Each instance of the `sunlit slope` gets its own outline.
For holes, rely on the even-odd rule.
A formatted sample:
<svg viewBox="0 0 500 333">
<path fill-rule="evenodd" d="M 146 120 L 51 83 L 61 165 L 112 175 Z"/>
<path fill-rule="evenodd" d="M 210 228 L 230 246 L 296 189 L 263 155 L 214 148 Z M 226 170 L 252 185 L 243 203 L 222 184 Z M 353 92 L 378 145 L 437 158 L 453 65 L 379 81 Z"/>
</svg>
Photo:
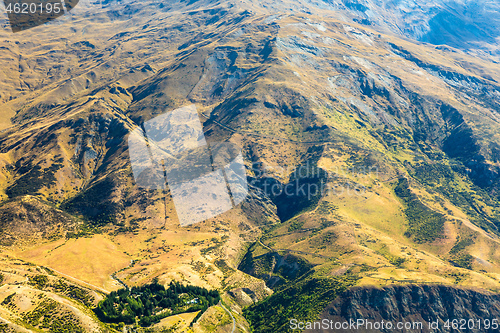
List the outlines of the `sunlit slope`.
<svg viewBox="0 0 500 333">
<path fill-rule="evenodd" d="M 18 66 L 4 68 L 10 79 L 2 80 L 1 97 L 6 129 L 0 133 L 1 247 L 13 256 L 54 269 L 54 274 L 96 290 L 115 290 L 123 285 L 142 285 L 156 277 L 167 284 L 171 279 L 224 290 L 226 299 L 236 311 L 282 287 L 296 283 L 304 273 L 323 279 L 358 274 L 362 285 L 439 283 L 478 287 L 498 291 L 500 207 L 499 203 L 500 109 L 500 65 L 449 47 L 437 47 L 392 36 L 362 25 L 311 14 L 294 14 L 287 11 L 274 15 L 256 3 L 233 6 L 228 2 L 205 2 L 179 3 L 150 13 L 144 5 L 131 2 L 130 15 L 118 14 L 116 3 L 102 11 L 90 11 L 85 19 L 76 15 L 57 26 L 61 37 L 55 38 L 48 26 L 35 28 L 40 44 L 28 43 L 31 36 L 23 32 L 11 37 L 4 31 L 5 52 L 24 62 Z M 180 228 L 169 192 L 139 188 L 133 178 L 127 145 L 128 133 L 141 123 L 176 108 L 195 103 L 208 141 L 230 141 L 242 146 L 251 184 L 248 200 L 230 212 L 188 228 Z M 309 190 L 322 183 L 335 190 L 323 194 L 300 193 L 296 181 Z M 265 183 L 291 185 L 291 196 L 270 193 Z M 219 310 L 211 309 L 198 325 L 208 332 Z M 305 174 L 293 174 L 306 164 Z M 237 321 L 246 328 L 243 317 Z"/>
<path fill-rule="evenodd" d="M 372 30 L 334 20 L 302 15 L 263 16 L 227 9 L 218 11 L 192 10 L 185 14 L 184 34 L 163 28 L 169 38 L 157 39 L 160 23 L 149 22 L 143 30 L 129 28 L 126 33 L 110 34 L 108 39 L 98 35 L 88 59 L 100 48 L 118 50 L 108 56 L 121 61 L 133 49 L 142 50 L 147 40 L 151 46 L 150 61 L 139 62 L 126 73 L 108 67 L 110 78 L 64 94 L 60 84 L 53 83 L 57 90 L 49 91 L 50 84 L 23 97 L 24 105 L 13 119 L 14 127 L 3 134 L 4 168 L 4 197 L 20 203 L 21 196 L 36 194 L 36 200 L 53 204 L 90 228 L 114 225 L 115 232 L 130 232 L 146 221 L 149 228 L 175 225 L 175 214 L 169 200 L 162 201 L 163 193 L 140 190 L 133 182 L 125 143 L 128 131 L 138 124 L 166 111 L 190 102 L 199 105 L 209 140 L 233 140 L 243 146 L 249 162 L 290 170 L 309 160 L 317 160 L 324 169 L 371 167 L 378 172 L 370 176 L 371 185 L 381 183 L 388 188 L 385 199 L 378 202 L 382 207 L 393 205 L 393 215 L 386 220 L 391 228 L 378 224 L 391 237 L 393 227 L 401 238 L 424 246 L 440 239 L 451 246 L 462 238 L 461 232 L 451 230 L 444 221 L 447 216 L 478 230 L 495 231 L 498 223 L 498 208 L 494 197 L 498 186 L 498 123 L 496 117 L 498 87 L 493 78 L 498 76 L 499 65 L 471 57 L 458 51 L 441 50 L 382 35 Z M 411 211 L 416 201 L 418 208 L 436 212 L 437 225 L 429 227 L 412 220 Z M 356 218 L 365 223 L 370 219 L 379 219 L 382 212 L 375 210 Z M 285 183 L 290 174 L 271 171 L 271 176 Z M 47 99 L 56 95 L 58 102 L 48 108 Z M 137 200 L 140 196 L 148 198 L 144 209 Z M 25 216 L 14 216 L 12 221 L 27 220 Z M 89 66 L 82 56 L 80 68 Z M 161 52 L 163 63 L 154 62 Z M 440 247 L 429 247 L 433 251 L 443 251 Z M 404 216 L 397 215 L 398 210 L 406 211 Z M 166 11 L 166 23 L 171 12 Z"/>
<path fill-rule="evenodd" d="M 0 326 L 4 332 L 37 332 L 41 331 L 102 332 L 103 328 L 93 313 L 89 308 L 102 299 L 102 291 L 95 291 L 92 287 L 58 276 L 50 269 L 34 265 L 8 257 L 2 256 L 0 260 L 2 264 L 0 274 L 0 317 Z"/>
</svg>

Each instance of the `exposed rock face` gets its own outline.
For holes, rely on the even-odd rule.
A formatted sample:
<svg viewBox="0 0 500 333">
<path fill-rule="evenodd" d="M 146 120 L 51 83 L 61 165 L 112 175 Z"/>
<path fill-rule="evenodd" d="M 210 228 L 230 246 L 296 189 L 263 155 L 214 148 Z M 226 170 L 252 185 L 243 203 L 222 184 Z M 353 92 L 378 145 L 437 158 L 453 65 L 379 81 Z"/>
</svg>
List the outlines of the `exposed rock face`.
<svg viewBox="0 0 500 333">
<path fill-rule="evenodd" d="M 266 281 L 266 285 L 270 288 L 274 288 L 281 285 L 286 282 L 284 279 L 289 280 L 293 280 L 305 273 L 310 269 L 311 265 L 298 257 L 288 253 L 283 256 L 276 252 L 270 252 L 263 255 L 255 256 L 252 251 L 249 251 L 238 268 L 242 271 L 250 275 Z"/>
<path fill-rule="evenodd" d="M 364 325 L 359 329 L 339 330 L 345 332 L 459 332 L 451 327 L 447 328 L 446 321 L 457 319 L 473 320 L 475 325 L 476 329 L 468 329 L 467 322 L 461 332 L 494 332 L 493 326 L 487 329 L 486 320 L 500 319 L 500 295 L 491 294 L 483 292 L 456 288 L 447 286 L 437 286 L 425 285 L 423 286 L 393 286 L 380 289 L 374 288 L 354 288 L 345 292 L 326 308 L 322 314 L 320 319 L 327 319 L 335 322 L 356 321 L 360 318 L 373 323 L 382 321 L 393 323 L 395 327 L 398 322 L 409 323 L 422 323 L 422 328 L 400 329 L 367 329 Z M 429 323 L 439 321 L 438 328 L 429 329 Z M 308 330 L 312 332 L 331 332 L 331 330 Z M 480 330 L 478 324 L 482 325 Z"/>
<path fill-rule="evenodd" d="M 356 0 L 329 1 L 322 0 L 316 5 L 335 9 L 350 18 L 357 23 L 391 31 L 395 33 L 405 35 L 410 38 L 438 45 L 446 45 L 466 49 L 482 48 L 481 44 L 497 44 L 496 39 L 499 35 L 500 24 L 498 8 L 499 3 L 495 1 L 469 0 L 456 1 L 428 0 L 410 0 L 388 1 Z M 309 0 L 310 4 L 315 4 L 315 0 Z M 492 47 L 497 49 L 493 52 L 498 54 L 498 48 Z"/>
</svg>

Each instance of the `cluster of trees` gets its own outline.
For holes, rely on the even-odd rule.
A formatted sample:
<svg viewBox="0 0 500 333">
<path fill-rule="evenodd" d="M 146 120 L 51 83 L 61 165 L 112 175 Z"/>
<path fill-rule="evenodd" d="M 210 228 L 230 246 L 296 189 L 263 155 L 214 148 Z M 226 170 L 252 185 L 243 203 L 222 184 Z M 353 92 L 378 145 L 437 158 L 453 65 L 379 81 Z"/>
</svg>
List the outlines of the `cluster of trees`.
<svg viewBox="0 0 500 333">
<path fill-rule="evenodd" d="M 214 290 L 210 291 L 204 288 L 182 284 L 175 282 L 171 282 L 167 289 L 156 281 L 153 281 L 153 283 L 139 287 L 134 287 L 130 289 L 121 289 L 110 293 L 105 299 L 100 302 L 95 310 L 96 314 L 103 322 L 133 324 L 138 320 L 141 326 L 146 327 L 158 322 L 162 319 L 172 315 L 180 313 L 201 311 L 202 314 L 209 307 L 218 303 L 220 299 L 220 295 L 218 291 Z"/>
<path fill-rule="evenodd" d="M 484 189 L 474 184 L 467 181 L 463 181 L 460 176 L 465 177 L 469 175 L 465 166 L 460 162 L 453 160 L 451 166 L 440 164 L 433 164 L 423 163 L 415 165 L 412 176 L 420 182 L 445 196 L 454 205 L 462 209 L 473 223 L 487 230 L 496 230 L 500 224 L 500 206 L 498 198 L 493 197 Z M 489 206 L 485 209 L 480 207 L 484 205 Z"/>
<path fill-rule="evenodd" d="M 45 186 L 48 187 L 56 183 L 55 173 L 63 166 L 62 162 L 65 160 L 61 157 L 53 162 L 48 168 L 42 169 L 40 165 L 33 166 L 31 160 L 23 163 L 23 159 L 20 159 L 15 165 L 14 170 L 18 175 L 22 175 L 15 183 L 7 188 L 6 193 L 10 198 L 12 198 L 28 194 L 33 194 Z"/>
<path fill-rule="evenodd" d="M 452 258 L 450 261 L 454 266 L 472 270 L 473 267 L 474 257 L 468 253 L 460 253 L 460 254 L 452 256 Z"/>
<path fill-rule="evenodd" d="M 41 290 L 43 290 L 46 285 L 48 284 L 49 280 L 47 276 L 43 275 L 38 275 L 34 276 L 30 276 L 29 279 L 29 283 L 37 288 Z"/>
</svg>

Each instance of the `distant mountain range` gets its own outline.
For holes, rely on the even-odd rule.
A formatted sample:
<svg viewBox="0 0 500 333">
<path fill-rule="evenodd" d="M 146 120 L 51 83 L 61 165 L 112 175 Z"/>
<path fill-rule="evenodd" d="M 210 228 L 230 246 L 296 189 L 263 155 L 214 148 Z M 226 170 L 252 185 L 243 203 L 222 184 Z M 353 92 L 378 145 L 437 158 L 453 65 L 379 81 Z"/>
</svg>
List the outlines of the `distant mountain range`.
<svg viewBox="0 0 500 333">
<path fill-rule="evenodd" d="M 123 325 L 101 323 L 90 310 L 111 290 L 158 281 L 166 285 L 172 280 L 220 290 L 225 307 L 213 306 L 200 317 L 187 315 L 171 331 L 210 332 L 253 329 L 257 332 L 289 332 L 289 319 L 348 318 L 337 310 L 346 300 L 378 293 L 370 288 L 383 286 L 386 304 L 400 304 L 396 294 L 410 290 L 395 285 L 411 285 L 426 298 L 442 291 L 456 298 L 473 296 L 488 305 L 487 292 L 500 292 L 500 52 L 500 3 L 484 1 L 215 1 L 202 0 L 169 2 L 143 1 L 80 2 L 69 14 L 43 26 L 13 34 L 4 19 L 0 33 L 0 319 L 0 329 L 13 331 L 54 328 L 61 318 L 72 317 L 72 330 L 112 332 L 123 331 Z M 130 132 L 159 115 L 194 103 L 208 143 L 230 142 L 243 149 L 250 195 L 234 209 L 197 225 L 181 228 L 169 190 L 140 188 L 134 180 L 127 143 Z M 378 305 L 363 299 L 363 313 L 369 318 L 384 318 Z M 167 318 L 150 329 L 165 332 L 176 318 Z M 420 319 L 430 312 L 443 319 L 445 311 L 414 309 Z M 406 319 L 409 313 L 402 311 L 389 319 Z M 46 314 L 51 307 L 59 309 L 52 318 Z M 459 292 L 474 287 L 482 292 Z M 345 291 L 354 286 L 367 288 Z"/>
<path fill-rule="evenodd" d="M 498 56 L 498 37 L 500 37 L 500 3 L 492 1 L 377 1 L 348 1 L 334 2 L 324 1 L 334 9 L 348 12 L 351 18 L 360 23 L 384 29 L 412 39 L 437 45 L 446 45 L 467 50 L 482 50 L 487 53 L 491 52 Z"/>
</svg>

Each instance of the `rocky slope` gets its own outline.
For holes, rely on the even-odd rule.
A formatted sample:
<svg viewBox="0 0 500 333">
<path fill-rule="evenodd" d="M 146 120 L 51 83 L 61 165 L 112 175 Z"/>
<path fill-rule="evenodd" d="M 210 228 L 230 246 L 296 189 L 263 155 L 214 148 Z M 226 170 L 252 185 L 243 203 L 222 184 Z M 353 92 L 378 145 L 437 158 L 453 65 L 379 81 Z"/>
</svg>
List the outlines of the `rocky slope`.
<svg viewBox="0 0 500 333">
<path fill-rule="evenodd" d="M 451 332 L 460 330 L 467 332 L 479 331 L 484 332 L 493 332 L 497 330 L 490 324 L 500 315 L 499 296 L 481 292 L 442 286 L 396 286 L 379 289 L 367 288 L 354 288 L 342 294 L 322 312 L 321 319 L 342 323 L 351 320 L 356 321 L 361 319 L 371 323 L 391 322 L 396 327 L 397 323 L 410 323 L 411 329 L 388 329 L 386 324 L 386 329 L 364 329 L 364 331 L 375 332 Z M 309 332 L 327 332 L 327 330 L 317 330 L 305 330 Z M 343 332 L 355 332 L 360 330 L 354 329 L 348 329 Z M 417 328 L 418 323 L 422 323 L 422 329 Z M 453 319 L 457 319 L 457 327 L 453 323 Z M 463 326 L 463 320 L 467 322 Z"/>
</svg>

